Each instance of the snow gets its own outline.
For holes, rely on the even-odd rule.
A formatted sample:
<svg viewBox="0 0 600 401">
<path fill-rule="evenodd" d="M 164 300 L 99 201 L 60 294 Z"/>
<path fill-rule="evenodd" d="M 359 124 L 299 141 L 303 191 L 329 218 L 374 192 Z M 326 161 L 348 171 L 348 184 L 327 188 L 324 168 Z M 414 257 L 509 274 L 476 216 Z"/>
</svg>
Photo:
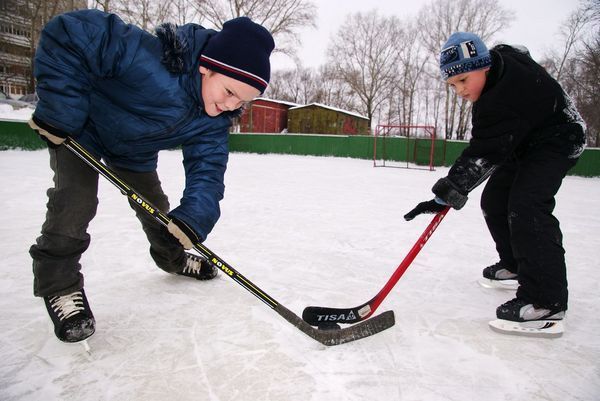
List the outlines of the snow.
<svg viewBox="0 0 600 401">
<path fill-rule="evenodd" d="M 600 273 L 597 258 L 600 217 L 596 211 L 600 192 L 600 178 L 567 177 L 557 198 L 556 213 L 564 233 L 571 296 L 565 334 L 559 339 L 536 339 L 498 334 L 487 327 L 497 306 L 512 297 L 512 292 L 486 289 L 475 284 L 483 267 L 496 261 L 495 251 L 478 206 L 481 188 L 475 189 L 463 211 L 451 211 L 378 310 L 394 310 L 397 325 L 371 337 L 329 348 L 309 338 L 224 274 L 207 283 L 164 273 L 154 266 L 138 221 L 118 190 L 101 178 L 98 213 L 89 229 L 93 242 L 82 258 L 86 292 L 97 321 L 97 333 L 90 338 L 91 356 L 79 345 L 62 344 L 54 337 L 42 300 L 32 296 L 31 261 L 27 251 L 38 234 L 45 214 L 45 189 L 52 184 L 47 151 L 0 151 L 1 210 L 0 247 L 4 261 L 0 283 L 0 400 L 92 400 L 329 401 L 400 400 L 404 401 L 527 400 L 598 400 L 600 393 L 600 323 L 597 312 L 600 301 Z M 307 305 L 351 307 L 367 301 L 379 291 L 432 218 L 423 215 L 408 223 L 401 217 L 418 202 L 431 198 L 430 186 L 448 171 L 444 168 L 430 171 L 373 167 L 368 160 L 233 153 L 230 158 L 221 218 L 205 244 L 277 301 L 299 315 Z M 180 151 L 165 151 L 160 156 L 159 173 L 172 204 L 177 205 L 184 183 Z"/>
<path fill-rule="evenodd" d="M 30 119 L 34 109 L 29 107 L 19 108 L 21 109 L 14 109 L 10 104 L 4 104 L 0 103 L 0 119 L 5 120 L 23 121 L 27 121 Z"/>
</svg>

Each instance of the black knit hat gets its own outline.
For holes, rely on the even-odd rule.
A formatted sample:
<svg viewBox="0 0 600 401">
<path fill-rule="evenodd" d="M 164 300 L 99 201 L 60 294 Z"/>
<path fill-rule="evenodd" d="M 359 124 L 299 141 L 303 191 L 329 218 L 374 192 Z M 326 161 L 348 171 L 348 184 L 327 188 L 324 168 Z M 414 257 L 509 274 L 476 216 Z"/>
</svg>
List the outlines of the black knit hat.
<svg viewBox="0 0 600 401">
<path fill-rule="evenodd" d="M 225 22 L 221 31 L 212 36 L 200 55 L 200 65 L 217 72 L 257 88 L 262 94 L 266 89 L 270 79 L 270 65 L 269 56 L 275 45 L 272 37 L 268 30 L 246 17 L 239 17 Z"/>
</svg>

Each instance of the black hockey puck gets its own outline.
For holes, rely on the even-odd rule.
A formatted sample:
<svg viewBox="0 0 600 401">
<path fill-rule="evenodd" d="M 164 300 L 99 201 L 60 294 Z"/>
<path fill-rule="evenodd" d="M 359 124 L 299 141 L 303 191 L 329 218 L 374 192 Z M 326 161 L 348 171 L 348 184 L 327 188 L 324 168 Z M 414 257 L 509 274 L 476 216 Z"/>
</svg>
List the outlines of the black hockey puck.
<svg viewBox="0 0 600 401">
<path fill-rule="evenodd" d="M 341 329 L 340 325 L 334 322 L 322 322 L 316 327 L 320 330 L 337 330 Z"/>
</svg>

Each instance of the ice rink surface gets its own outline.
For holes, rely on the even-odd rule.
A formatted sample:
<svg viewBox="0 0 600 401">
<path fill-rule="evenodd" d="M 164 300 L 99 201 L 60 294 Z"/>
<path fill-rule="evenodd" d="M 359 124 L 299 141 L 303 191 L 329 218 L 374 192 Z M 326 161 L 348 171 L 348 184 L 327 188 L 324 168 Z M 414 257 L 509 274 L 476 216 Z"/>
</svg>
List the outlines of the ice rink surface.
<svg viewBox="0 0 600 401">
<path fill-rule="evenodd" d="M 123 196 L 101 178 L 99 212 L 89 228 L 93 243 L 82 259 L 86 293 L 97 321 L 97 333 L 88 341 L 93 353 L 88 356 L 80 345 L 65 345 L 55 338 L 42 300 L 32 296 L 31 261 L 27 250 L 38 234 L 45 215 L 46 190 L 51 183 L 47 151 L 0 151 L 1 212 L 0 241 L 3 273 L 0 277 L 0 400 L 78 400 L 343 401 L 388 400 L 411 401 L 519 400 L 528 401 L 591 401 L 600 399 L 600 264 L 598 257 L 600 178 L 567 177 L 558 195 L 556 212 L 563 230 L 570 287 L 570 306 L 566 321 L 566 332 L 560 339 L 537 339 L 499 334 L 490 330 L 487 322 L 495 317 L 495 307 L 513 297 L 511 292 L 480 288 L 476 283 L 483 267 L 496 262 L 495 250 L 478 206 L 481 188 L 475 189 L 464 209 L 449 214 L 379 309 L 395 311 L 397 325 L 372 337 L 329 348 L 309 338 L 224 274 L 209 283 L 166 274 L 154 266 L 143 231 Z M 277 155 L 231 154 L 221 218 L 205 244 L 276 300 L 300 316 L 307 305 L 350 307 L 367 301 L 379 291 L 432 218 L 424 215 L 406 223 L 401 217 L 419 201 L 430 199 L 432 183 L 447 173 L 446 167 L 430 171 L 372 167 L 368 160 Z M 178 205 L 184 182 L 180 151 L 167 151 L 160 154 L 159 173 L 173 206 Z"/>
</svg>

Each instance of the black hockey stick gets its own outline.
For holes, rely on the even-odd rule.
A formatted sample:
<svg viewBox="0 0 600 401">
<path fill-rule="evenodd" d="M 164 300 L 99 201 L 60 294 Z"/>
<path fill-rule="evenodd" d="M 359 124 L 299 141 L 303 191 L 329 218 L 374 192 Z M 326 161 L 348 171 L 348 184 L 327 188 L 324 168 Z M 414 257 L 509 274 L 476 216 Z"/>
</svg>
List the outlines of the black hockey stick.
<svg viewBox="0 0 600 401">
<path fill-rule="evenodd" d="M 367 302 L 352 308 L 336 308 L 313 306 L 306 307 L 303 312 L 302 317 L 308 323 L 314 326 L 322 325 L 326 323 L 356 323 L 365 320 L 371 316 L 396 284 L 433 233 L 450 208 L 446 207 L 435 215 L 430 223 L 382 289 L 381 289 L 377 295 Z"/>
<path fill-rule="evenodd" d="M 279 303 L 228 264 L 222 259 L 198 241 L 193 248 L 210 263 L 247 290 L 289 322 L 310 337 L 323 344 L 329 346 L 342 344 L 373 335 L 394 325 L 395 321 L 393 311 L 387 311 L 369 320 L 347 328 L 335 330 L 317 330 L 305 322 L 301 318 Z M 73 139 L 69 137 L 63 142 L 67 148 L 114 185 L 133 202 L 149 214 L 159 223 L 165 226 L 169 224 L 170 220 L 167 215 L 163 213 L 155 207 L 140 194 L 103 163 L 95 158 Z"/>
</svg>

